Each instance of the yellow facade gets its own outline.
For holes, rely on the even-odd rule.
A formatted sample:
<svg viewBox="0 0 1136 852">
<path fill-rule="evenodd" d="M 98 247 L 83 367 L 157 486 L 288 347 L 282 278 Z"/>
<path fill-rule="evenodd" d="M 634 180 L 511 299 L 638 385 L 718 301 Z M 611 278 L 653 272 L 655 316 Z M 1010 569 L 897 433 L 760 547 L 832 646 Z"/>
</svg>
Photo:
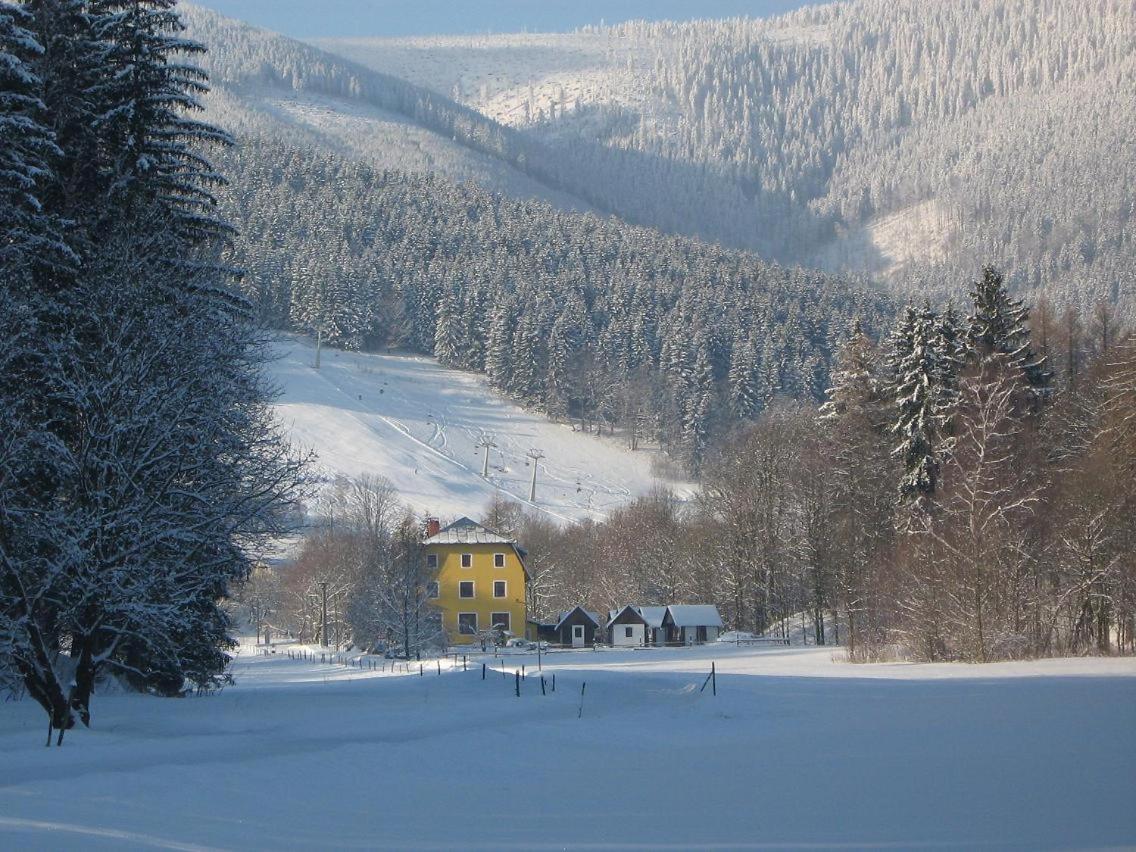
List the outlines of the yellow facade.
<svg viewBox="0 0 1136 852">
<path fill-rule="evenodd" d="M 427 539 L 425 550 L 429 567 L 433 568 L 431 556 L 436 559 L 437 596 L 432 602 L 442 610 L 443 627 L 451 645 L 479 643 L 479 633 L 490 630 L 494 623 L 502 623 L 506 630 L 517 636 L 526 636 L 526 574 L 520 555 L 513 544 L 462 542 L 432 543 Z M 463 592 L 472 596 L 463 598 Z"/>
</svg>

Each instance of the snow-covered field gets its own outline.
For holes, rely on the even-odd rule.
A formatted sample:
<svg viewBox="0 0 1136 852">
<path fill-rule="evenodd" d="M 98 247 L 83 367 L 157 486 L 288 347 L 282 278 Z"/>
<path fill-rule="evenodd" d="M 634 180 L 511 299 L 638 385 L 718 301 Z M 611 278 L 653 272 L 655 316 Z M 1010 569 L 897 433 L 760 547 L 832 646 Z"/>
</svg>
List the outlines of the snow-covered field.
<svg viewBox="0 0 1136 852">
<path fill-rule="evenodd" d="M 476 516 L 499 491 L 561 522 L 590 518 L 597 519 L 660 484 L 652 471 L 652 451 L 630 452 L 621 440 L 586 434 L 515 405 L 492 390 L 482 377 L 441 367 L 432 359 L 419 356 L 351 353 L 324 348 L 319 372 L 313 369 L 314 349 L 308 341 L 289 337 L 278 346 L 279 359 L 272 364 L 271 373 L 284 392 L 276 409 L 298 445 L 318 452 L 317 470 L 325 480 L 369 474 L 388 477 L 398 489 L 402 500 L 416 510 L 450 518 Z M 528 503 L 531 474 L 527 453 L 536 447 L 546 453 L 538 472 L 537 501 Z M 483 458 L 477 444 L 487 435 L 499 446 L 491 451 L 489 477 L 482 478 Z M 689 483 L 668 483 L 682 496 L 692 492 Z"/>
<path fill-rule="evenodd" d="M 477 659 L 464 671 L 425 665 L 425 677 L 289 660 L 283 647 L 270 658 L 245 645 L 234 668 L 236 684 L 213 696 L 170 701 L 126 694 L 96 697 L 94 729 L 72 733 L 62 749 L 44 749 L 42 714 L 31 701 L 0 705 L 0 849 L 493 849 L 958 848 L 1131 848 L 1136 842 L 1132 784 L 1136 755 L 1136 666 L 1131 659 L 1084 659 L 989 665 L 848 665 L 833 661 L 831 648 L 723 648 L 562 652 L 544 656 L 545 695 L 532 656 L 492 659 L 485 681 Z M 717 666 L 717 696 L 699 690 L 713 660 Z M 512 673 L 523 661 L 529 674 L 516 698 Z"/>
</svg>

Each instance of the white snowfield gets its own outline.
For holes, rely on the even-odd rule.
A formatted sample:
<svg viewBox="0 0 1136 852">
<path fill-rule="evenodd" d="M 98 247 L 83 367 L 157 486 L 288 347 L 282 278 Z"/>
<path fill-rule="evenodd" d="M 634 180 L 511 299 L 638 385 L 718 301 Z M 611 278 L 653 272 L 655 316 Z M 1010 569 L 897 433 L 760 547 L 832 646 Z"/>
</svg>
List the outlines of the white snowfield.
<svg viewBox="0 0 1136 852">
<path fill-rule="evenodd" d="M 546 653 L 539 673 L 535 656 L 488 659 L 484 681 L 479 659 L 438 670 L 431 660 L 400 675 L 289 659 L 283 646 L 267 658 L 246 644 L 234 667 L 236 684 L 213 696 L 171 700 L 132 695 L 97 696 L 93 730 L 71 732 L 62 749 L 45 749 L 42 711 L 30 701 L 0 704 L 0 849 L 434 849 L 441 850 L 890 848 L 1131 848 L 1136 842 L 1132 784 L 1136 755 L 1136 665 L 1132 659 L 1081 659 L 987 665 L 849 665 L 833 661 L 832 648 L 713 648 Z M 712 661 L 717 667 L 717 696 L 704 684 Z M 527 670 L 518 699 L 513 672 L 523 663 Z"/>
<path fill-rule="evenodd" d="M 276 410 L 298 446 L 317 451 L 317 470 L 325 481 L 368 474 L 387 477 L 397 487 L 402 501 L 418 511 L 452 519 L 464 515 L 476 516 L 498 491 L 560 522 L 604 518 L 611 510 L 662 484 L 652 472 L 652 451 L 630 452 L 622 440 L 588 434 L 515 405 L 490 388 L 483 377 L 439 366 L 435 360 L 420 356 L 353 353 L 324 348 L 319 372 L 313 368 L 315 352 L 309 341 L 288 337 L 279 344 L 271 372 L 283 391 Z M 529 502 L 532 467 L 527 455 L 534 448 L 546 454 L 539 464 L 536 502 Z M 482 478 L 483 455 L 477 444 L 488 435 L 498 446 L 491 450 L 489 476 Z M 694 487 L 687 483 L 667 483 L 681 496 L 689 496 Z"/>
</svg>

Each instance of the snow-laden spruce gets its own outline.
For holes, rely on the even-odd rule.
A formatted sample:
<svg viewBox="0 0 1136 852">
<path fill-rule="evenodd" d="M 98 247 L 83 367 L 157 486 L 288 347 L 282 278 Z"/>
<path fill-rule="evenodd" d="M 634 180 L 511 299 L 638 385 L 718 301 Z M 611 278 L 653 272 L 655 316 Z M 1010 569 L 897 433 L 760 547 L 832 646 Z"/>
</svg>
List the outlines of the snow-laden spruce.
<svg viewBox="0 0 1136 852">
<path fill-rule="evenodd" d="M 203 154 L 207 145 L 227 142 L 227 135 L 190 117 L 205 86 L 204 74 L 186 61 L 204 48 L 183 39 L 173 0 L 92 3 L 67 0 L 22 3 L 27 36 L 8 25 L 4 56 L 31 45 L 23 109 L 40 107 L 53 143 L 27 192 L 28 208 L 42 210 L 42 242 L 51 243 L 50 221 L 62 221 L 74 265 L 50 265 L 45 251 L 5 257 L 5 271 L 15 283 L 0 298 L 0 331 L 4 338 L 0 404 L 6 419 L 0 446 L 0 661 L 9 685 L 25 691 L 43 707 L 59 737 L 78 722 L 91 723 L 91 696 L 102 679 L 116 673 L 149 690 L 170 695 L 225 678 L 230 625 L 219 604 L 230 583 L 247 573 L 249 545 L 280 530 L 281 516 L 299 485 L 299 467 L 269 416 L 270 391 L 260 374 L 260 344 L 249 322 L 250 307 L 235 291 L 220 254 L 232 230 L 216 213 L 211 190 L 222 181 Z M 10 4 L 4 3 L 2 21 L 16 20 Z"/>
</svg>

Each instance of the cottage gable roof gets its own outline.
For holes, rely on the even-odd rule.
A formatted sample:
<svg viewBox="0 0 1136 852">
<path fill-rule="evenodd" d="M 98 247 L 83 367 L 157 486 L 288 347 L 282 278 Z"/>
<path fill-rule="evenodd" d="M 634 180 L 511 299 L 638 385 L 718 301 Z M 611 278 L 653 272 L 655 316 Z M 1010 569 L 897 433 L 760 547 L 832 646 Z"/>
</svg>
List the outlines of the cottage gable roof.
<svg viewBox="0 0 1136 852">
<path fill-rule="evenodd" d="M 447 526 L 434 535 L 424 540 L 424 545 L 445 544 L 506 544 L 516 546 L 515 540 L 508 538 L 490 530 L 467 517 L 463 517 Z"/>
<path fill-rule="evenodd" d="M 661 628 L 667 608 L 662 606 L 649 606 L 627 605 L 619 609 L 610 610 L 607 625 L 610 626 L 626 612 L 630 612 L 648 627 L 653 628 Z"/>
<path fill-rule="evenodd" d="M 635 608 L 643 618 L 648 627 L 657 628 L 661 627 L 668 607 L 660 606 L 637 606 Z"/>
<path fill-rule="evenodd" d="M 622 617 L 625 613 L 629 613 L 640 621 L 644 621 L 637 607 L 631 605 L 627 605 L 620 609 L 609 610 L 609 617 L 607 623 L 607 627 L 611 627 L 618 618 Z"/>
<path fill-rule="evenodd" d="M 670 622 L 677 627 L 722 627 L 725 626 L 715 605 L 672 605 L 666 608 Z"/>
<path fill-rule="evenodd" d="M 556 627 L 558 630 L 574 613 L 579 612 L 589 619 L 597 628 L 601 625 L 598 615 L 585 610 L 580 605 L 560 614 Z"/>
</svg>

